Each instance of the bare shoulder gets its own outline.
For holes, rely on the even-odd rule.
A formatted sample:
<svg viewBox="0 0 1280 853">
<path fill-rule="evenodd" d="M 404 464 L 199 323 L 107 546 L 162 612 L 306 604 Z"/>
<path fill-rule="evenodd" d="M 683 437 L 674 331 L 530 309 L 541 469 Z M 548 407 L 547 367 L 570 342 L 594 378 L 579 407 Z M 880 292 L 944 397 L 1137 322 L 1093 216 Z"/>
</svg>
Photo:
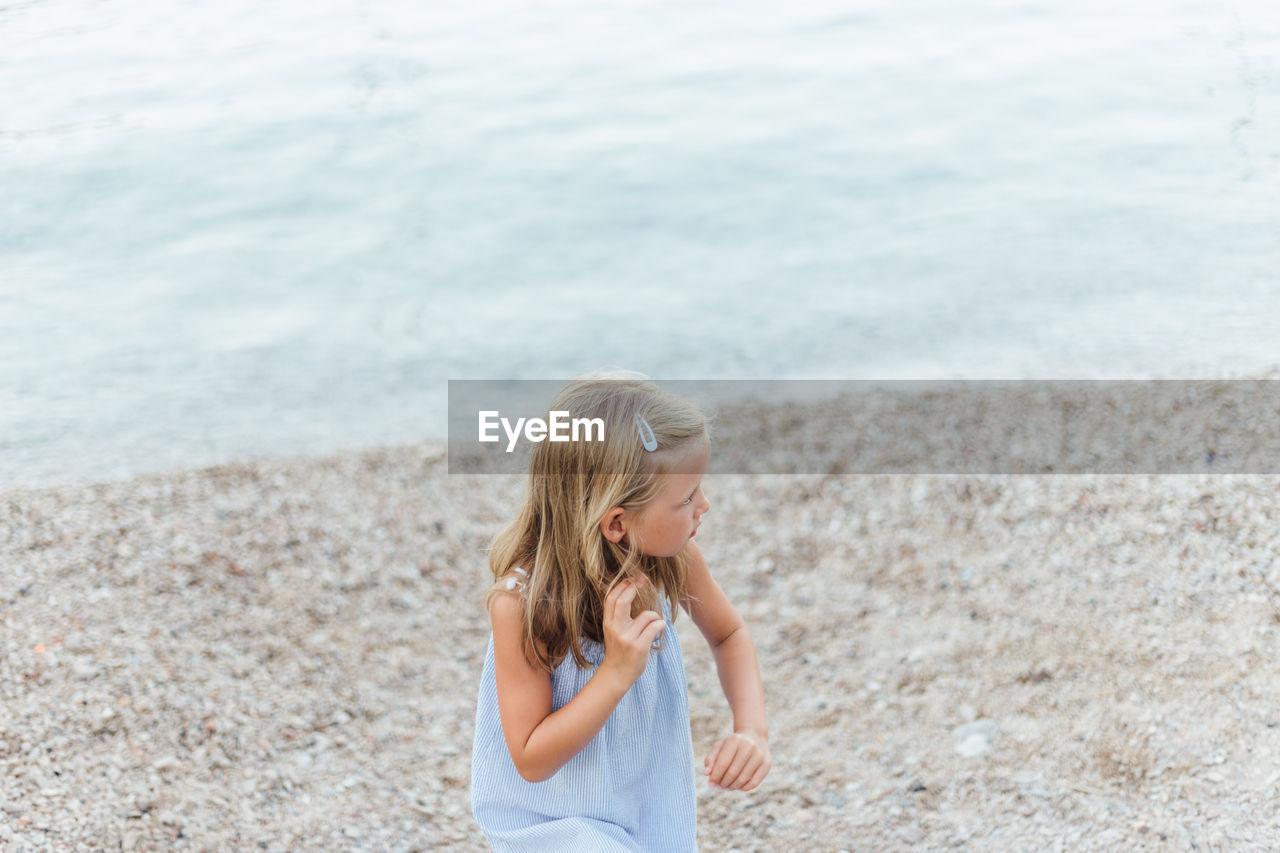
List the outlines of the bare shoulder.
<svg viewBox="0 0 1280 853">
<path fill-rule="evenodd" d="M 687 583 L 687 598 L 682 604 L 709 644 L 714 647 L 744 624 L 742 619 L 712 575 L 705 559 L 697 545 L 691 541 L 686 548 L 688 570 Z"/>
<path fill-rule="evenodd" d="M 518 624 L 522 617 L 523 604 L 519 591 L 509 590 L 502 586 L 498 586 L 493 592 L 488 603 L 488 608 L 491 620 L 496 628 L 499 623 L 506 624 Z"/>
<path fill-rule="evenodd" d="M 707 562 L 697 542 L 691 539 L 684 548 L 684 555 L 691 571 L 696 564 L 705 570 L 707 567 Z"/>
<path fill-rule="evenodd" d="M 489 608 L 492 612 L 494 605 L 504 601 L 503 610 L 509 610 L 512 604 L 518 609 L 522 595 L 528 579 L 527 571 L 518 567 L 513 568 L 495 580 L 490 592 Z"/>
<path fill-rule="evenodd" d="M 687 573 L 686 582 L 687 598 L 681 603 L 687 610 L 700 599 L 709 584 L 715 583 L 705 558 L 696 542 L 690 541 L 686 546 L 684 553 L 686 559 Z"/>
<path fill-rule="evenodd" d="M 489 619 L 493 621 L 496 629 L 499 621 L 517 626 L 524 618 L 525 600 L 524 602 L 525 582 L 529 576 L 521 569 L 514 569 L 496 579 L 489 593 Z"/>
<path fill-rule="evenodd" d="M 526 598 L 524 592 L 528 574 L 519 568 L 500 577 L 496 582 L 488 604 L 496 653 L 500 660 L 510 654 L 512 659 L 526 659 L 527 640 L 525 634 L 525 620 Z M 544 656 L 546 648 L 544 642 L 534 639 L 534 648 Z"/>
</svg>

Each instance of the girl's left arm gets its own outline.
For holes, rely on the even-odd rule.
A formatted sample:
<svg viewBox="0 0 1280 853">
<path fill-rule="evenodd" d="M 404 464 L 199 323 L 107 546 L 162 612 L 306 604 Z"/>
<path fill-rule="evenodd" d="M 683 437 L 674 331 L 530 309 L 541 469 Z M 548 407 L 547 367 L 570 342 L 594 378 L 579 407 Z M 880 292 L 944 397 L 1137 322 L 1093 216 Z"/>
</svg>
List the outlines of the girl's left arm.
<svg viewBox="0 0 1280 853">
<path fill-rule="evenodd" d="M 685 551 L 688 564 L 687 599 L 683 604 L 711 647 L 722 688 L 732 711 L 734 732 L 714 745 L 704 763 L 705 773 L 712 784 L 725 789 L 749 791 L 759 785 L 771 767 L 762 681 L 755 649 L 744 621 L 712 576 L 697 544 L 690 540 Z"/>
</svg>

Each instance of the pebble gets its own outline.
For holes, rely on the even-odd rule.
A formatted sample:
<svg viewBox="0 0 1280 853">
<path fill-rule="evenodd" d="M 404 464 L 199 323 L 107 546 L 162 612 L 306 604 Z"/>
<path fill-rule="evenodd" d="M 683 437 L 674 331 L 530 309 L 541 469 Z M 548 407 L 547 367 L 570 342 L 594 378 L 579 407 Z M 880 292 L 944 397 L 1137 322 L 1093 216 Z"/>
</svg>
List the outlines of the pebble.
<svg viewBox="0 0 1280 853">
<path fill-rule="evenodd" d="M 1277 483 L 1269 478 L 1127 477 L 931 477 L 907 477 L 720 477 L 710 497 L 717 508 L 698 536 L 718 581 L 749 622 L 767 689 L 774 769 L 757 792 L 710 795 L 701 802 L 702 829 L 715 849 L 938 849 L 956 844 L 995 849 L 1138 850 L 1167 826 L 1171 844 L 1240 847 L 1269 837 L 1266 797 L 1277 777 L 1270 722 L 1280 694 L 1257 662 L 1280 653 L 1280 630 L 1270 630 L 1272 584 L 1249 593 L 1280 547 L 1271 517 Z M 470 726 L 488 627 L 483 617 L 484 547 L 515 507 L 522 484 L 505 478 L 450 478 L 418 447 L 240 464 L 94 486 L 11 492 L 0 496 L 0 560 L 12 584 L 1 644 L 0 839 L 21 843 L 41 826 L 69 849 L 178 847 L 170 833 L 211 849 L 235 849 L 237 837 L 308 849 L 485 851 L 468 806 Z M 730 722 L 706 644 L 681 614 L 695 751 L 707 749 Z"/>
<path fill-rule="evenodd" d="M 925 837 L 924 832 L 918 827 L 914 825 L 905 825 L 897 828 L 895 834 L 904 842 L 913 846 L 919 844 Z"/>
<path fill-rule="evenodd" d="M 962 740 L 956 745 L 955 749 L 957 753 L 963 756 L 972 758 L 980 756 L 988 751 L 991 745 L 990 741 L 982 735 L 975 734 L 967 737 Z"/>
<path fill-rule="evenodd" d="M 956 752 L 963 756 L 971 758 L 981 756 L 990 749 L 998 731 L 995 721 L 980 719 L 955 728 L 952 733 L 958 741 L 955 747 Z"/>
</svg>

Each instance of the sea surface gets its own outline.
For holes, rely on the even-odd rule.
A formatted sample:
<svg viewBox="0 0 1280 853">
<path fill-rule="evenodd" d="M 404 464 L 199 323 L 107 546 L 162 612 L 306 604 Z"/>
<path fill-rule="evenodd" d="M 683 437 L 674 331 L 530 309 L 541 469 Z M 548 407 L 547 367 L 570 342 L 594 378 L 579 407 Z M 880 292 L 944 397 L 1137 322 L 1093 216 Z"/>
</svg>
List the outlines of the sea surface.
<svg viewBox="0 0 1280 853">
<path fill-rule="evenodd" d="M 443 437 L 447 379 L 551 379 L 613 365 L 668 379 L 1175 378 L 1273 375 L 1280 352 L 1280 3 L 1266 2 L 823 2 L 384 2 L 0 1 L 0 487 L 103 479 L 214 462 Z"/>
</svg>

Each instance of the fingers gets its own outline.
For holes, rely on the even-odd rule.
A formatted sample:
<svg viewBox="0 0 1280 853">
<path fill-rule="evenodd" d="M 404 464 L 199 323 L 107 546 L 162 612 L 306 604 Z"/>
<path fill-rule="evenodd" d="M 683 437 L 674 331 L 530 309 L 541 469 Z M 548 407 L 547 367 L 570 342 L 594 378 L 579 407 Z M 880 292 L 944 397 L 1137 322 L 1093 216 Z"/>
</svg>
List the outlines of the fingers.
<svg viewBox="0 0 1280 853">
<path fill-rule="evenodd" d="M 757 787 L 763 780 L 769 771 L 771 764 L 768 760 L 764 760 L 745 784 L 740 789 L 744 791 L 750 791 Z"/>
<path fill-rule="evenodd" d="M 755 768 L 752 764 L 753 761 L 758 763 L 762 758 L 753 750 L 745 748 L 738 750 L 733 761 L 729 766 L 722 777 L 721 784 L 727 789 L 736 790 L 751 776 L 746 772 L 749 766 L 753 773 Z"/>
<path fill-rule="evenodd" d="M 605 619 L 625 624 L 630 617 L 631 606 L 640 588 L 648 583 L 648 576 L 641 576 L 637 578 L 627 578 L 620 581 L 607 593 L 605 601 Z"/>
<path fill-rule="evenodd" d="M 766 753 L 761 750 L 759 746 L 748 739 L 735 734 L 719 742 L 708 756 L 705 762 L 709 782 L 717 787 L 728 790 L 750 790 L 758 786 L 767 774 L 771 766 Z"/>
<path fill-rule="evenodd" d="M 708 781 L 718 787 L 726 787 L 723 781 L 725 773 L 733 762 L 738 750 L 738 741 L 731 736 L 721 741 L 717 748 L 717 758 L 711 766 Z"/>
<path fill-rule="evenodd" d="M 643 624 L 638 633 L 638 641 L 644 645 L 652 645 L 658 635 L 665 627 L 665 622 L 660 615 L 652 611 L 645 611 L 634 621 L 633 626 Z"/>
<path fill-rule="evenodd" d="M 641 584 L 631 577 L 618 582 L 607 594 L 605 602 L 605 614 L 608 621 L 620 622 L 624 624 L 630 615 L 631 604 L 634 599 Z M 648 580 L 642 577 L 641 582 Z"/>
<path fill-rule="evenodd" d="M 662 619 L 661 615 L 652 610 L 644 610 L 635 616 L 631 624 L 634 629 L 633 634 L 637 635 L 655 619 Z"/>
<path fill-rule="evenodd" d="M 724 742 L 723 740 L 716 743 L 704 761 L 704 768 L 705 774 L 709 776 L 715 765 L 716 760 L 723 746 Z"/>
</svg>

